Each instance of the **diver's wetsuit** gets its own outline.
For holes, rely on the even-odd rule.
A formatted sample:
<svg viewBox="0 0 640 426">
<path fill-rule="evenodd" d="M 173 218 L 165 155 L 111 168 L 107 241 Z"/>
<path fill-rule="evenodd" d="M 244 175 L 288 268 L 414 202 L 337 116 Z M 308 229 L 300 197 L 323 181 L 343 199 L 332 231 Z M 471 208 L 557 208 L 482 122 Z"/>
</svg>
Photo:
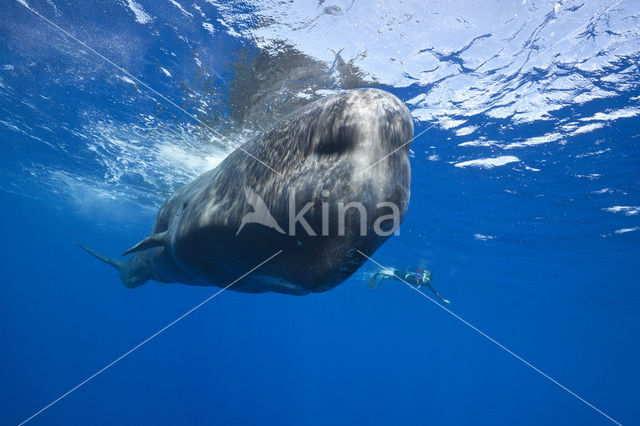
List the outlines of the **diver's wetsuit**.
<svg viewBox="0 0 640 426">
<path fill-rule="evenodd" d="M 428 270 L 422 273 L 401 271 L 393 268 L 383 269 L 375 273 L 366 285 L 370 288 L 378 288 L 384 280 L 390 278 L 416 285 L 418 289 L 423 285 L 426 285 L 443 303 L 451 303 L 446 299 L 445 299 L 435 290 L 431 284 L 431 274 Z M 377 282 L 375 281 L 380 278 Z"/>
</svg>

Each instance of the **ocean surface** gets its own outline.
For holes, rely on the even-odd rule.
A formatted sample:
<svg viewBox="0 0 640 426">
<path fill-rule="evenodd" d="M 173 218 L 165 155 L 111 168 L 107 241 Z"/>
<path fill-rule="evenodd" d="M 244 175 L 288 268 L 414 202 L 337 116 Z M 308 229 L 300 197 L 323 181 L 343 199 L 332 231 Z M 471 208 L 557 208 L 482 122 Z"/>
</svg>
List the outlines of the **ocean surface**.
<svg viewBox="0 0 640 426">
<path fill-rule="evenodd" d="M 218 288 L 150 283 L 131 291 L 122 285 L 115 271 L 77 248 L 78 241 L 114 257 L 147 235 L 163 199 L 292 110 L 324 95 L 356 87 L 377 87 L 392 92 L 409 106 L 415 121 L 410 208 L 397 236 L 390 238 L 372 257 L 383 266 L 433 271 L 433 286 L 452 303 L 445 310 L 400 282 L 385 281 L 377 291 L 366 287 L 367 278 L 378 269 L 372 261 L 332 291 L 300 297 L 269 293 L 256 295 L 226 291 L 32 418 L 32 425 L 573 425 L 640 424 L 640 5 L 637 0 L 603 1 L 430 2 L 143 0 L 77 1 L 49 0 L 3 0 L 0 9 L 0 424 L 20 424 L 214 293 Z"/>
</svg>

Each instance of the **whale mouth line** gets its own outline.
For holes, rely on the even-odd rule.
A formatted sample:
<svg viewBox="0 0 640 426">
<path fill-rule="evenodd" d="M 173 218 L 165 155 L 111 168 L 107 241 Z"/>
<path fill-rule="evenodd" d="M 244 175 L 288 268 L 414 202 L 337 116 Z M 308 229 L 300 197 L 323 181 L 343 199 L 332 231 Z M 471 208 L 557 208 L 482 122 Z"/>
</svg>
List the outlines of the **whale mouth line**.
<svg viewBox="0 0 640 426">
<path fill-rule="evenodd" d="M 308 294 L 312 291 L 304 287 L 300 284 L 281 278 L 268 275 L 256 275 L 249 278 L 256 280 L 256 293 L 259 293 L 271 291 L 284 294 L 295 295 L 304 295 Z"/>
</svg>

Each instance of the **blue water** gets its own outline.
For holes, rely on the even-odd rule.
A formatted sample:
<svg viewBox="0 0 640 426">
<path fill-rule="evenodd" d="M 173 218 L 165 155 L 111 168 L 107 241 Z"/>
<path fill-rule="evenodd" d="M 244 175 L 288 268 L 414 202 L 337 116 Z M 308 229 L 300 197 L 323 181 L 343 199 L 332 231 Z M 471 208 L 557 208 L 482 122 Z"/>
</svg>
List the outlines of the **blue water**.
<svg viewBox="0 0 640 426">
<path fill-rule="evenodd" d="M 412 143 L 412 201 L 400 232 L 375 253 L 375 260 L 387 266 L 431 269 L 434 287 L 452 303 L 448 308 L 622 424 L 640 424 L 640 270 L 640 93 L 638 9 L 634 2 L 490 4 L 481 12 L 460 1 L 429 11 L 412 4 L 413 18 L 401 6 L 369 7 L 354 2 L 282 5 L 273 3 L 184 1 L 170 2 L 74 2 L 29 0 L 25 3 L 216 130 L 212 132 L 15 1 L 0 4 L 0 251 L 0 341 L 0 424 L 18 424 L 214 293 L 218 289 L 151 283 L 130 291 L 121 284 L 115 271 L 80 251 L 77 240 L 114 256 L 147 235 L 161 201 L 179 187 L 216 164 L 235 147 L 296 106 L 334 90 L 363 86 L 382 87 L 407 102 L 414 116 L 417 139 Z M 364 285 L 376 266 L 370 262 L 330 292 L 299 297 L 270 294 L 251 295 L 226 291 L 31 420 L 30 424 L 155 425 L 196 424 L 359 425 L 614 424 L 603 416 L 419 294 L 397 281 L 372 291 Z M 360 23 L 347 38 L 340 31 Z"/>
</svg>

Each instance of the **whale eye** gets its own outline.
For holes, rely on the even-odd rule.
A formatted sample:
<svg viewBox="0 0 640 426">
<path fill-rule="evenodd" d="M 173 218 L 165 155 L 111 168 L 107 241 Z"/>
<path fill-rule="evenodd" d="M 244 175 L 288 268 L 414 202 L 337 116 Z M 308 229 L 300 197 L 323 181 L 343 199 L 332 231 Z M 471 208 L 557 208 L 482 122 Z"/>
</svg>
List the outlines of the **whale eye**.
<svg viewBox="0 0 640 426">
<path fill-rule="evenodd" d="M 316 148 L 316 152 L 321 155 L 337 154 L 346 152 L 353 148 L 355 140 L 353 129 L 347 126 L 341 126 L 338 130 L 322 138 L 319 142 Z"/>
</svg>

